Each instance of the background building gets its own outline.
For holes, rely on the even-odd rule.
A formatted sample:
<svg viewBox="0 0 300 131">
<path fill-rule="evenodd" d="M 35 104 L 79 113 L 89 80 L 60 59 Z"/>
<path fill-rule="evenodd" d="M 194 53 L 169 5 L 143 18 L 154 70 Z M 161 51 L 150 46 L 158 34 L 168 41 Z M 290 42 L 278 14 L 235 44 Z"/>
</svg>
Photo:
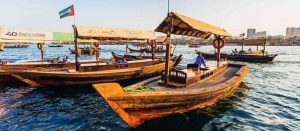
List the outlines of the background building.
<svg viewBox="0 0 300 131">
<path fill-rule="evenodd" d="M 289 38 L 296 37 L 300 37 L 300 27 L 296 28 L 297 27 L 287 27 L 286 32 L 286 37 Z"/>
<path fill-rule="evenodd" d="M 260 31 L 262 32 L 257 32 L 250 37 L 249 39 L 255 39 L 262 38 L 266 38 L 267 36 L 267 32 L 265 31 Z"/>
<path fill-rule="evenodd" d="M 247 38 L 250 38 L 255 34 L 256 30 L 257 29 L 253 29 L 249 28 L 251 29 L 247 29 Z"/>
</svg>

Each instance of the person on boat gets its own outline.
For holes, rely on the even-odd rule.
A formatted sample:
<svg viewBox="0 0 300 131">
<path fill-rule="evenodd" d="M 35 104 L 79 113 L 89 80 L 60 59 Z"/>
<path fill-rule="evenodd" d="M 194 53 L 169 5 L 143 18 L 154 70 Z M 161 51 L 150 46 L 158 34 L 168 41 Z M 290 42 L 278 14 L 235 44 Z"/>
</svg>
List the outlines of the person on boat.
<svg viewBox="0 0 300 131">
<path fill-rule="evenodd" d="M 130 55 L 130 50 L 131 49 L 127 48 L 125 54 L 126 55 Z"/>
<path fill-rule="evenodd" d="M 232 50 L 232 54 L 234 55 L 238 54 L 238 52 L 236 48 L 234 49 L 236 50 Z"/>
<path fill-rule="evenodd" d="M 247 50 L 250 52 L 252 52 L 252 49 L 250 48 Z"/>
<path fill-rule="evenodd" d="M 67 56 L 63 59 L 63 63 L 69 63 L 69 57 Z"/>
<path fill-rule="evenodd" d="M 139 58 L 143 59 L 146 55 L 146 51 L 143 51 L 139 56 Z"/>
<path fill-rule="evenodd" d="M 127 63 L 127 60 L 123 57 L 119 59 L 118 59 L 117 63 L 119 64 L 123 64 Z"/>
<path fill-rule="evenodd" d="M 198 55 L 196 58 L 195 62 L 193 63 L 195 64 L 188 64 L 188 69 L 189 67 L 196 68 L 201 68 L 202 63 L 203 64 L 205 68 L 209 68 L 206 66 L 205 59 L 204 57 L 203 57 L 201 52 L 200 51 L 196 51 L 196 52 Z"/>
</svg>

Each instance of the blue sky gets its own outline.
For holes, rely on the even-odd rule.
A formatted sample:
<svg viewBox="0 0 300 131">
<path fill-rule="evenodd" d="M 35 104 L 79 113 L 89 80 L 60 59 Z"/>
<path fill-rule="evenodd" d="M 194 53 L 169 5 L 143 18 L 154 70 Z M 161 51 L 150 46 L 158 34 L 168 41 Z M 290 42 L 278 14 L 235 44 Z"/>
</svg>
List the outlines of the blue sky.
<svg viewBox="0 0 300 131">
<path fill-rule="evenodd" d="M 167 0 L 0 0 L 0 26 L 5 28 L 24 29 L 39 31 L 57 31 L 72 32 L 73 17 L 61 19 L 59 17 L 58 12 L 73 3 L 75 7 L 76 24 L 79 25 L 107 27 L 124 28 L 154 30 L 167 14 Z M 209 23 L 224 28 L 232 34 L 237 35 L 244 32 L 248 28 L 255 28 L 259 31 L 266 30 L 269 35 L 285 34 L 286 27 L 291 26 L 300 27 L 300 0 L 170 0 L 171 4 L 171 10 Z"/>
</svg>

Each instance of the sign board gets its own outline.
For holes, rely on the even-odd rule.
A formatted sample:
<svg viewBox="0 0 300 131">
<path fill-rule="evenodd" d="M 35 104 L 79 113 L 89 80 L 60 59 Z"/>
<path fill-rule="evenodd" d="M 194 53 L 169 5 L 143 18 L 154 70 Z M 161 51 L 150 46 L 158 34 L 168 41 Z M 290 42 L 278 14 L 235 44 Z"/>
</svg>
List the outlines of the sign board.
<svg viewBox="0 0 300 131">
<path fill-rule="evenodd" d="M 53 37 L 52 32 L 40 32 L 32 31 L 22 30 L 4 29 L 0 29 L 0 43 L 1 41 L 10 42 L 21 42 L 19 41 L 26 42 L 31 42 L 52 41 L 53 39 Z"/>
</svg>

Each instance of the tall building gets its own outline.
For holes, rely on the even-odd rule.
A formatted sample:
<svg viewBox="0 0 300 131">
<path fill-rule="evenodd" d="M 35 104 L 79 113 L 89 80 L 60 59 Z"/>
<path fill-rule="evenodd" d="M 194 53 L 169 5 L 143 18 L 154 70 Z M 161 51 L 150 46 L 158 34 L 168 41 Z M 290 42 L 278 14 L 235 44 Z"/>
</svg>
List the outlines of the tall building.
<svg viewBox="0 0 300 131">
<path fill-rule="evenodd" d="M 297 27 L 287 27 L 286 32 L 286 37 L 289 38 L 296 37 L 300 37 L 300 27 L 296 28 Z"/>
<path fill-rule="evenodd" d="M 247 38 L 250 38 L 255 34 L 256 30 L 257 29 L 253 29 L 249 28 L 251 29 L 247 29 Z"/>
<path fill-rule="evenodd" d="M 267 36 L 267 32 L 265 31 L 260 31 L 262 32 L 257 32 L 250 37 L 250 39 L 255 39 L 262 38 L 266 38 Z"/>
</svg>

